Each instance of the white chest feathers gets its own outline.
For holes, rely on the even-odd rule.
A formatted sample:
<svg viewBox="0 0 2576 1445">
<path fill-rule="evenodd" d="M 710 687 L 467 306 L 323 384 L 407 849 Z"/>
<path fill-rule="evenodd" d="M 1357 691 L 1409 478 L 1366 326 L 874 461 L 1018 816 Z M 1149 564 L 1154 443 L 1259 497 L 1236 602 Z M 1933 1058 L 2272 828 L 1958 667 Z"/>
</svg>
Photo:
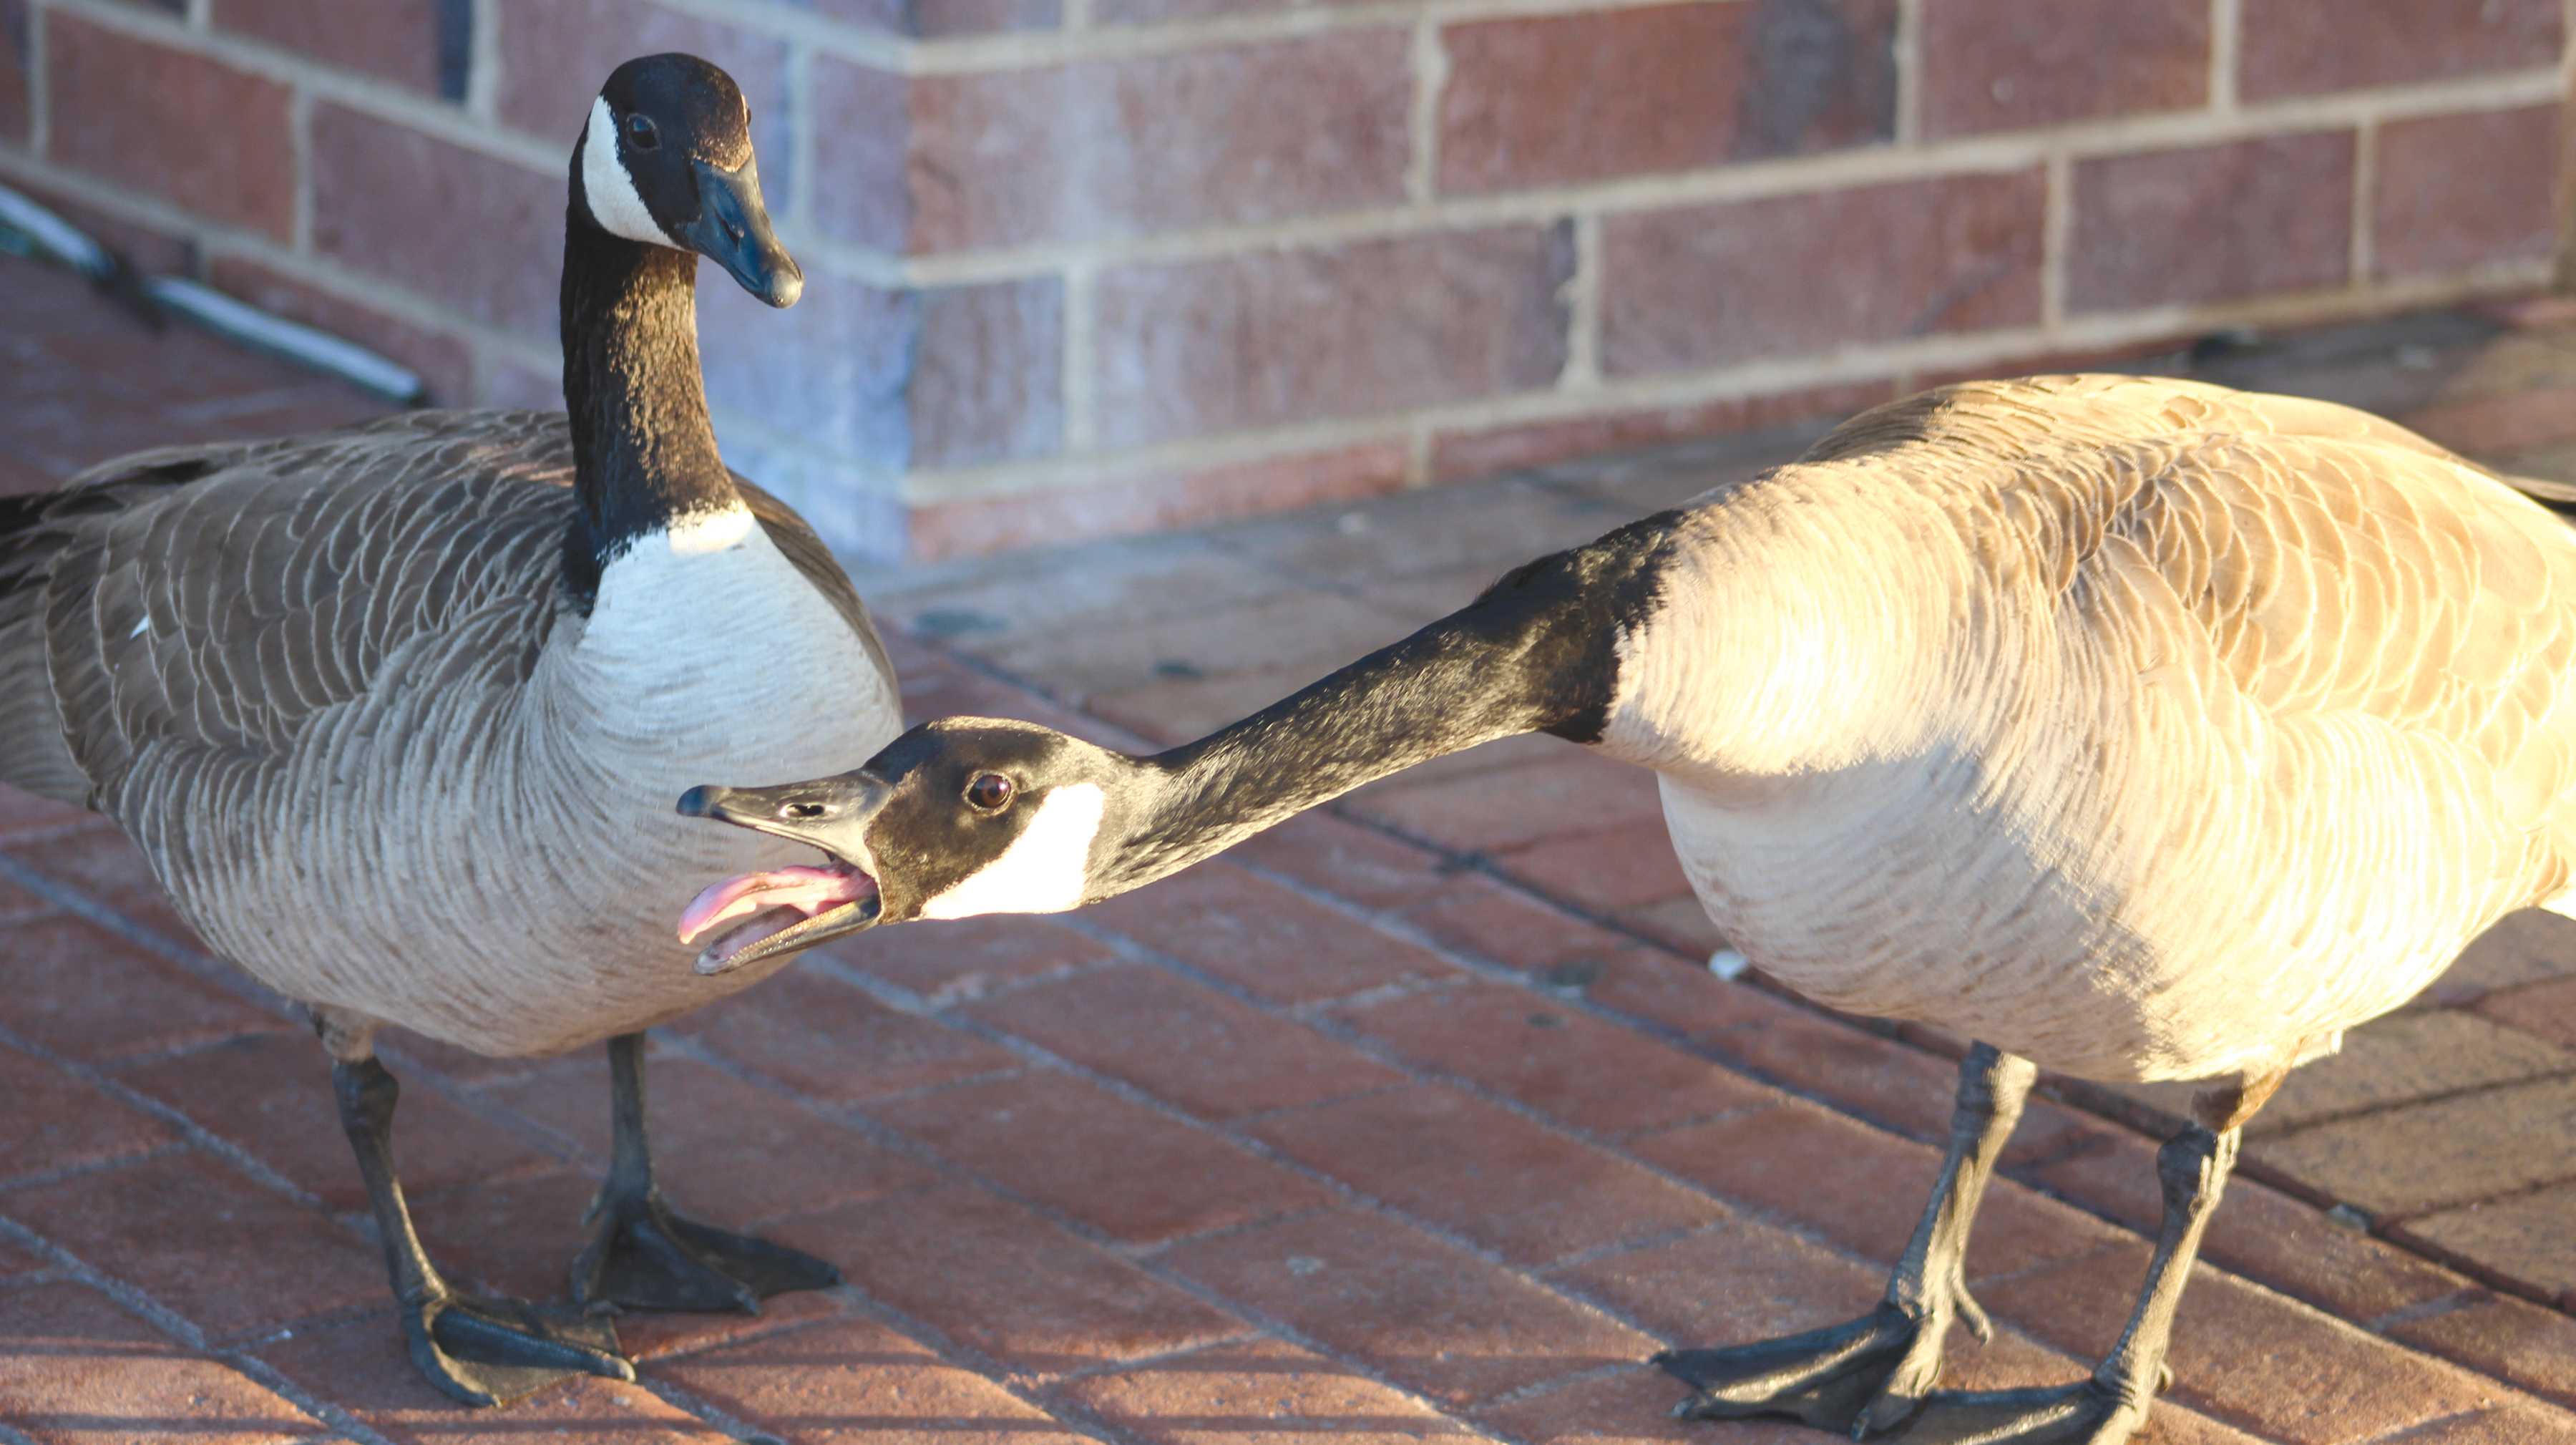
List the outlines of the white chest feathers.
<svg viewBox="0 0 2576 1445">
<path fill-rule="evenodd" d="M 633 756 L 654 774 L 717 763 L 787 776 L 854 765 L 900 731 L 894 688 L 847 620 L 780 551 L 746 510 L 734 509 L 685 519 L 666 532 L 641 537 L 604 569 L 593 611 L 568 659 L 600 743 Z"/>
<path fill-rule="evenodd" d="M 1048 913 L 1068 911 L 1080 905 L 1086 889 L 1089 855 L 1105 814 L 1105 793 L 1098 785 L 1067 784 L 1048 791 L 1023 829 L 1001 854 L 922 905 L 921 918 L 951 919 L 998 913 Z"/>
</svg>

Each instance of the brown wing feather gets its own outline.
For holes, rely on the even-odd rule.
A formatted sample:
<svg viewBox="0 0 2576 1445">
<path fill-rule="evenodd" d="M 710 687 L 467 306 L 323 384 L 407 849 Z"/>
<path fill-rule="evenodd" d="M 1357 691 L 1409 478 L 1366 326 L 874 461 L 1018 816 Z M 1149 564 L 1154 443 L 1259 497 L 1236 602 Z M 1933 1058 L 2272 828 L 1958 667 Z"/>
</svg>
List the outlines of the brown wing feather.
<svg viewBox="0 0 2576 1445">
<path fill-rule="evenodd" d="M 412 413 L 330 433 L 232 447 L 162 449 L 92 470 L 70 485 L 117 504 L 82 516 L 53 553 L 45 588 L 46 661 L 65 738 L 95 791 L 112 792 L 144 749 L 167 743 L 247 756 L 282 756 L 314 716 L 364 694 L 384 659 L 415 639 L 482 611 L 508 614 L 533 645 L 552 618 L 563 532 L 571 516 L 570 453 L 560 414 L 531 413 Z M 152 478 L 184 475 L 184 485 L 149 485 Z"/>
</svg>

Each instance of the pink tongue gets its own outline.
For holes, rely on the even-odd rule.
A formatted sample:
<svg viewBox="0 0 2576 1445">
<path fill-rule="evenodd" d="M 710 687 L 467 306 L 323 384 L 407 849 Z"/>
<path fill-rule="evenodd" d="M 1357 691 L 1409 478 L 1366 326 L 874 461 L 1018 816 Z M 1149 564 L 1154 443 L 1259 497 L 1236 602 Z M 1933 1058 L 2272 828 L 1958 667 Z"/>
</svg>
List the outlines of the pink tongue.
<svg viewBox="0 0 2576 1445">
<path fill-rule="evenodd" d="M 824 908 L 859 897 L 868 880 L 854 871 L 800 865 L 727 879 L 703 890 L 688 906 L 678 922 L 678 938 L 686 946 L 716 926 L 769 907 L 792 907 L 810 917 Z"/>
</svg>

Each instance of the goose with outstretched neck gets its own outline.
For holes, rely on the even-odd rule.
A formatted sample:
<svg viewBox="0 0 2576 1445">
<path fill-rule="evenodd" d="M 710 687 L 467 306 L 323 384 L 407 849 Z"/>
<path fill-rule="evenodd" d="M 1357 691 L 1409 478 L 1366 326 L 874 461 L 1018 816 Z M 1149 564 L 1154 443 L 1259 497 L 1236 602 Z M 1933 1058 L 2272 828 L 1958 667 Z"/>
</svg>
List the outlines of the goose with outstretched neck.
<svg viewBox="0 0 2576 1445">
<path fill-rule="evenodd" d="M 781 502 L 731 474 L 719 457 L 701 382 L 693 298 L 701 255 L 773 307 L 794 303 L 803 277 L 771 232 L 740 91 L 720 69 L 686 55 L 657 55 L 620 65 L 596 97 L 572 156 L 560 301 L 567 412 L 422 411 L 316 435 L 151 451 L 103 464 L 53 493 L 0 501 L 0 780 L 108 814 L 136 841 L 182 913 L 210 947 L 306 1009 L 330 1056 L 342 1122 L 365 1182 L 412 1358 L 434 1384 L 466 1403 L 495 1404 L 570 1372 L 632 1377 L 609 1318 L 619 1308 L 753 1310 L 763 1295 L 836 1282 L 826 1263 L 674 1213 L 658 1191 L 644 1127 L 642 1031 L 759 979 L 695 974 L 666 919 L 709 872 L 779 864 L 798 851 L 771 839 L 726 839 L 670 816 L 671 793 L 743 755 L 794 754 L 818 769 L 882 745 L 900 729 L 893 676 L 858 597 L 815 533 Z M 486 1056 L 537 1056 L 608 1041 L 612 1154 L 592 1237 L 570 1271 L 574 1313 L 463 1293 L 437 1270 L 415 1234 L 393 1159 L 396 1082 L 373 1048 L 388 1023 Z M 801 665 L 826 668 L 830 681 L 782 701 L 769 680 Z"/>
<path fill-rule="evenodd" d="M 1491 739 L 1542 731 L 1655 771 L 1672 842 L 1710 919 L 1770 977 L 1839 1010 L 1927 1023 L 1970 1038 L 1938 1182 L 1878 1307 L 1858 1319 L 1778 1340 L 1665 1353 L 1694 1417 L 1784 1414 L 1839 1433 L 1919 1442 L 2105 1445 L 2131 1437 L 2158 1391 L 2176 1306 L 2247 1122 L 2292 1067 L 2337 1048 L 2344 1030 L 2401 1005 L 2506 911 L 2567 904 L 2576 818 L 2576 534 L 2511 484 L 2389 423 L 2337 406 L 2170 380 L 2079 375 L 1951 386 L 1862 414 L 1794 462 L 1510 572 L 1468 606 L 1231 727 L 1159 755 L 1126 756 L 1029 724 L 952 717 L 911 730 L 856 770 L 775 787 L 693 789 L 680 809 L 823 850 L 822 865 L 716 882 L 683 915 L 688 937 L 797 888 L 793 922 L 710 934 L 699 967 L 761 966 L 776 950 L 895 920 L 1071 909 L 1141 886 L 1370 780 Z M 1941 1344 L 1953 1320 L 1986 1327 L 1964 1284 L 1970 1224 L 2039 1066 L 2098 1080 L 2204 1080 L 2191 1121 L 2157 1155 L 2165 1213 L 2127 1330 L 2086 1380 L 1986 1393 L 1938 1390 Z"/>
</svg>

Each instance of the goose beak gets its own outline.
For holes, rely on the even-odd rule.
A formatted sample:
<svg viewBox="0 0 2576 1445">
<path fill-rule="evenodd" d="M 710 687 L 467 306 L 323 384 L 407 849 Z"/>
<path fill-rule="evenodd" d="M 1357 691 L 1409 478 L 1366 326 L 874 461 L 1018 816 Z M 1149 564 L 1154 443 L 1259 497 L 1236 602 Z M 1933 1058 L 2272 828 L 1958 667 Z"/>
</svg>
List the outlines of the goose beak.
<svg viewBox="0 0 2576 1445">
<path fill-rule="evenodd" d="M 681 796 L 676 809 L 684 816 L 713 819 L 821 849 L 834 861 L 826 868 L 798 867 L 745 875 L 712 885 L 690 904 L 678 928 L 684 945 L 714 935 L 701 951 L 696 968 L 703 974 L 721 973 L 872 927 L 883 912 L 865 832 L 894 791 L 885 781 L 861 771 L 767 788 L 693 787 Z"/>
<path fill-rule="evenodd" d="M 722 266 L 746 290 L 775 308 L 791 307 L 800 296 L 803 284 L 802 270 L 777 239 L 763 201 L 755 159 L 746 159 L 740 168 L 728 172 L 703 161 L 693 162 L 701 203 L 699 217 L 679 232 L 679 239 Z"/>
</svg>

